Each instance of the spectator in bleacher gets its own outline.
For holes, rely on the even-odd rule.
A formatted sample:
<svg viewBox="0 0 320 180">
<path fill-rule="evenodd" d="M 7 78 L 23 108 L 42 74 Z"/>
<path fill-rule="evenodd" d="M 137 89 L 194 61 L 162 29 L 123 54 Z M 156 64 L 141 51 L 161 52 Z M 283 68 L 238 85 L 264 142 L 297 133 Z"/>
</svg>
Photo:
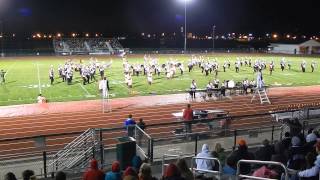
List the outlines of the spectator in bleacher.
<svg viewBox="0 0 320 180">
<path fill-rule="evenodd" d="M 166 169 L 164 175 L 163 180 L 183 180 L 185 179 L 181 177 L 181 174 L 178 168 L 175 164 L 171 163 L 166 167 Z"/>
<path fill-rule="evenodd" d="M 97 160 L 93 159 L 92 159 L 90 163 L 90 168 L 84 173 L 83 180 L 103 180 L 104 178 L 104 173 L 100 170 L 98 168 L 98 164 Z"/>
<path fill-rule="evenodd" d="M 315 148 L 318 155 L 314 163 L 313 167 L 310 168 L 302 171 L 298 172 L 298 176 L 301 178 L 315 179 L 319 179 L 320 165 L 320 142 L 317 142 Z"/>
<path fill-rule="evenodd" d="M 10 172 L 6 174 L 4 180 L 17 180 L 16 176 L 11 172 Z"/>
<path fill-rule="evenodd" d="M 129 166 L 130 167 L 127 167 L 124 173 L 123 180 L 138 180 L 138 176 L 136 172 L 133 168 Z"/>
<path fill-rule="evenodd" d="M 190 104 L 188 104 L 187 107 L 187 109 L 184 109 L 183 112 L 183 118 L 185 126 L 185 131 L 188 133 L 192 133 L 192 127 L 193 115 L 193 111 Z"/>
<path fill-rule="evenodd" d="M 227 157 L 225 165 L 223 168 L 223 174 L 228 175 L 230 175 L 235 176 L 236 174 L 236 161 L 234 160 L 237 160 L 233 157 L 229 157 L 231 156 Z"/>
<path fill-rule="evenodd" d="M 289 149 L 289 148 L 291 144 L 291 136 L 289 132 L 285 132 L 285 137 L 284 138 L 281 142 L 283 145 L 285 149 Z"/>
<path fill-rule="evenodd" d="M 120 170 L 120 163 L 117 161 L 115 161 L 112 163 L 111 172 L 107 172 L 105 176 L 105 180 L 122 180 L 122 174 Z"/>
<path fill-rule="evenodd" d="M 63 171 L 59 171 L 56 173 L 55 180 L 66 180 L 66 175 Z"/>
<path fill-rule="evenodd" d="M 131 163 L 132 167 L 138 174 L 141 165 L 142 163 L 142 161 L 140 157 L 136 155 L 132 158 Z"/>
<path fill-rule="evenodd" d="M 313 142 L 317 141 L 317 137 L 318 138 L 316 134 L 316 131 L 312 130 L 314 129 L 309 129 L 308 133 L 306 137 L 306 142 L 309 143 L 309 142 Z"/>
<path fill-rule="evenodd" d="M 138 173 L 139 180 L 157 180 L 156 178 L 152 176 L 152 172 L 150 164 L 146 163 L 143 163 L 140 168 L 139 171 L 139 175 Z"/>
<path fill-rule="evenodd" d="M 124 125 L 126 129 L 127 133 L 128 136 L 133 137 L 134 133 L 134 126 L 136 123 L 134 119 L 132 118 L 132 114 L 129 114 L 128 118 L 125 120 Z"/>
<path fill-rule="evenodd" d="M 296 170 L 301 170 L 305 165 L 305 151 L 302 145 L 301 144 L 301 139 L 298 138 L 300 137 L 294 136 L 291 141 L 292 146 L 289 149 L 289 153 L 288 168 Z"/>
<path fill-rule="evenodd" d="M 214 170 L 215 163 L 214 160 L 202 159 L 196 159 L 197 170 L 198 170 L 199 175 L 203 175 L 207 176 L 207 173 L 204 171 L 200 171 L 203 170 Z M 209 146 L 207 144 L 203 144 L 202 149 L 203 150 L 199 153 L 198 153 L 196 157 L 199 158 L 213 158 L 212 154 L 209 150 Z"/>
<path fill-rule="evenodd" d="M 192 172 L 189 168 L 185 159 L 178 159 L 176 163 L 177 166 L 181 174 L 181 177 L 185 179 L 186 180 L 194 180 L 194 176 Z"/>
<path fill-rule="evenodd" d="M 218 158 L 222 166 L 224 166 L 226 158 L 226 155 L 224 147 L 223 149 L 220 143 L 216 143 L 215 148 L 215 149 L 212 153 L 213 157 L 214 157 Z"/>
<path fill-rule="evenodd" d="M 273 158 L 277 158 L 279 161 L 277 162 L 280 162 L 284 164 L 286 164 L 286 163 L 288 159 L 288 150 L 284 148 L 284 145 L 280 142 L 278 142 L 274 144 L 274 154 L 271 156 L 276 156 Z"/>
<path fill-rule="evenodd" d="M 144 121 L 143 122 L 143 118 L 140 118 L 138 123 L 137 124 L 140 129 L 144 131 L 145 131 L 145 127 L 146 125 Z M 142 143 L 143 133 L 144 132 L 138 131 L 138 137 L 137 142 L 140 147 Z"/>
<path fill-rule="evenodd" d="M 266 139 L 264 140 L 263 140 L 262 144 L 263 146 L 258 149 L 255 153 L 256 160 L 266 161 L 270 161 L 271 159 L 271 157 L 274 152 L 274 148 L 272 147 L 267 139 Z"/>
<path fill-rule="evenodd" d="M 34 173 L 34 171 L 30 170 L 25 170 L 25 172 L 24 170 L 22 174 L 23 180 L 30 180 L 32 176 L 36 175 Z"/>
<path fill-rule="evenodd" d="M 234 158 L 234 160 L 237 164 L 238 162 L 238 161 L 243 159 L 246 160 L 251 160 L 255 159 L 253 154 L 252 153 L 248 151 L 248 148 L 245 140 L 241 139 L 238 142 L 238 149 L 232 152 L 230 156 L 230 158 Z M 251 169 L 251 168 L 250 164 L 244 164 L 242 165 L 241 166 L 240 173 L 242 174 L 246 174 L 250 173 Z M 236 168 L 235 166 L 234 168 Z"/>
</svg>

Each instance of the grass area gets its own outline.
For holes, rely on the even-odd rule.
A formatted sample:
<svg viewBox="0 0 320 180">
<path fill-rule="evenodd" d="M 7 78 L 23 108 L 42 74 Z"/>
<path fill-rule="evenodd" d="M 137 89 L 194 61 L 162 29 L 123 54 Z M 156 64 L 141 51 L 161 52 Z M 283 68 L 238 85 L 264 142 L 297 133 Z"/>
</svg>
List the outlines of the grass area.
<svg viewBox="0 0 320 180">
<path fill-rule="evenodd" d="M 66 101 L 96 99 L 100 98 L 98 90 L 98 85 L 95 81 L 83 87 L 82 80 L 78 72 L 74 72 L 74 80 L 72 85 L 68 85 L 59 78 L 57 78 L 57 69 L 59 64 L 63 64 L 68 57 L 19 57 L 15 58 L 4 58 L 0 59 L 0 69 L 7 71 L 5 84 L 0 85 L 0 105 L 7 105 L 31 103 L 35 103 L 40 90 L 49 101 Z M 274 61 L 276 66 L 272 76 L 269 75 L 269 68 L 263 72 L 266 84 L 273 86 L 303 86 L 320 84 L 320 70 L 316 67 L 315 72 L 311 73 L 310 65 L 312 60 L 317 61 L 318 57 L 289 56 L 285 59 L 291 61 L 292 65 L 292 69 L 281 72 L 280 67 L 280 61 L 283 56 L 277 56 L 265 54 L 208 54 L 207 57 L 217 57 L 220 65 L 220 71 L 218 77 L 219 81 L 228 80 L 241 81 L 246 78 L 251 79 L 255 79 L 255 75 L 252 68 L 244 66 L 240 67 L 240 73 L 235 73 L 234 63 L 237 57 L 250 56 L 254 60 L 258 57 L 269 62 Z M 98 56 L 99 61 L 109 61 L 113 58 L 113 63 L 111 68 L 107 69 L 106 73 L 109 78 L 110 82 L 112 98 L 126 97 L 139 95 L 162 94 L 167 94 L 179 92 L 189 88 L 192 79 L 195 79 L 199 88 L 204 88 L 209 80 L 215 79 L 213 74 L 206 76 L 201 73 L 201 69 L 197 67 L 190 74 L 186 69 L 184 75 L 180 75 L 178 70 L 175 79 L 167 80 L 163 72 L 160 77 L 153 75 L 153 85 L 148 85 L 146 76 L 133 77 L 133 87 L 130 91 L 125 85 L 121 58 L 114 56 Z M 187 67 L 187 62 L 191 56 L 177 55 L 156 55 L 159 59 L 159 63 L 165 63 L 170 56 L 179 61 L 184 63 L 185 70 Z M 128 57 L 129 63 L 143 63 L 143 55 L 132 55 Z M 55 83 L 51 87 L 48 75 L 50 65 L 53 65 L 55 70 Z M 231 68 L 222 73 L 222 65 L 226 58 L 231 58 Z M 78 63 L 80 58 L 85 63 L 89 63 L 90 56 L 71 57 Z M 301 60 L 306 60 L 307 64 L 307 69 L 305 73 L 302 73 L 300 67 Z"/>
</svg>

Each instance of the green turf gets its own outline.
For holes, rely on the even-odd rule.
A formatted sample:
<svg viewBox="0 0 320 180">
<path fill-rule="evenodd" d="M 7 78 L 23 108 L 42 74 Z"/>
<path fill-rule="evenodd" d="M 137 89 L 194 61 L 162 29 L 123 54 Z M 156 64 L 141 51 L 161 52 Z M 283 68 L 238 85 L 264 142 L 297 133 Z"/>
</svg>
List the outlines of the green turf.
<svg viewBox="0 0 320 180">
<path fill-rule="evenodd" d="M 92 83 L 88 85 L 82 86 L 82 80 L 76 71 L 73 84 L 68 86 L 60 79 L 56 78 L 54 85 L 50 87 L 48 72 L 50 65 L 54 65 L 56 77 L 57 77 L 57 66 L 65 62 L 66 57 L 20 57 L 18 58 L 6 58 L 0 59 L 0 69 L 7 71 L 6 80 L 6 84 L 0 86 L 0 105 L 8 105 L 30 103 L 35 103 L 38 94 L 40 90 L 39 85 L 40 83 L 42 94 L 50 101 L 64 101 L 81 100 L 96 99 L 100 98 L 98 91 L 98 83 Z M 181 62 L 184 62 L 185 74 L 181 76 L 178 70 L 175 79 L 167 80 L 163 72 L 160 77 L 153 75 L 153 83 L 151 86 L 147 84 L 147 78 L 143 76 L 137 77 L 133 75 L 133 87 L 130 91 L 124 83 L 124 78 L 122 64 L 122 60 L 118 57 L 98 56 L 99 61 L 108 61 L 114 59 L 111 68 L 107 69 L 106 73 L 109 78 L 110 82 L 112 98 L 126 97 L 131 96 L 157 94 L 167 94 L 179 92 L 189 88 L 192 79 L 195 79 L 199 88 L 204 88 L 208 82 L 214 78 L 213 74 L 207 77 L 202 74 L 200 68 L 196 68 L 190 73 L 187 72 L 187 62 L 190 56 L 176 55 L 158 55 L 160 63 L 165 63 L 169 57 L 173 57 Z M 295 56 L 286 57 L 286 60 L 290 60 L 292 64 L 292 69 L 281 72 L 280 67 L 280 60 L 282 56 L 275 56 L 263 54 L 216 54 L 207 56 L 219 58 L 220 70 L 218 77 L 221 83 L 225 79 L 237 81 L 241 81 L 245 78 L 251 79 L 255 79 L 256 75 L 254 75 L 252 68 L 242 66 L 239 73 L 235 73 L 234 64 L 237 56 L 249 56 L 253 57 L 253 63 L 257 56 L 269 62 L 273 59 L 276 65 L 275 70 L 270 77 L 268 68 L 263 72 L 265 83 L 271 86 L 303 86 L 320 84 L 320 70 L 316 67 L 315 72 L 311 73 L 310 65 L 312 60 L 318 61 L 316 57 L 293 57 Z M 225 72 L 221 72 L 223 63 L 227 57 L 231 57 L 231 68 Z M 134 55 L 128 57 L 129 63 L 143 62 L 143 56 Z M 300 69 L 300 64 L 303 59 L 307 61 L 307 73 L 302 73 Z M 78 63 L 80 58 L 84 60 L 84 63 L 88 63 L 89 56 L 85 57 L 74 57 Z M 38 66 L 39 68 L 39 77 L 38 74 Z"/>
</svg>

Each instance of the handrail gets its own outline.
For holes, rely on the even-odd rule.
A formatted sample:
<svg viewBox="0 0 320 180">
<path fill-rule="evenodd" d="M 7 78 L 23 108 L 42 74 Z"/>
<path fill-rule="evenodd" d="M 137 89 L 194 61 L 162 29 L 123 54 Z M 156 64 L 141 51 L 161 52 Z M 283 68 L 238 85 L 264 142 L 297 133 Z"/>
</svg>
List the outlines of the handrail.
<svg viewBox="0 0 320 180">
<path fill-rule="evenodd" d="M 187 158 L 194 157 L 192 154 L 191 156 L 183 155 L 169 154 L 164 154 L 162 157 L 162 175 L 164 175 L 164 169 L 165 171 L 164 167 L 169 164 L 165 164 L 165 158 L 168 157 L 181 158 L 182 157 Z"/>
<path fill-rule="evenodd" d="M 239 162 L 238 160 L 237 166 L 236 179 L 243 178 L 255 179 L 260 180 L 271 180 L 268 178 L 264 178 L 240 174 L 240 164 L 243 163 L 252 164 L 269 165 L 275 165 L 280 166 L 284 169 L 285 173 L 285 180 L 288 180 L 289 178 L 288 174 L 288 170 L 286 166 L 283 164 L 279 162 L 271 161 L 267 161 L 251 160 L 240 160 Z"/>
<path fill-rule="evenodd" d="M 217 158 L 211 157 L 213 158 L 207 157 L 193 157 L 192 160 L 191 165 L 191 169 L 196 172 L 196 171 L 200 171 L 213 174 L 218 174 L 218 179 L 221 179 L 222 171 L 222 165 L 219 159 Z M 194 162 L 193 164 L 193 160 L 197 160 L 196 159 L 214 160 L 214 161 L 218 162 L 219 169 L 218 171 L 212 170 L 201 169 L 193 168 Z"/>
</svg>

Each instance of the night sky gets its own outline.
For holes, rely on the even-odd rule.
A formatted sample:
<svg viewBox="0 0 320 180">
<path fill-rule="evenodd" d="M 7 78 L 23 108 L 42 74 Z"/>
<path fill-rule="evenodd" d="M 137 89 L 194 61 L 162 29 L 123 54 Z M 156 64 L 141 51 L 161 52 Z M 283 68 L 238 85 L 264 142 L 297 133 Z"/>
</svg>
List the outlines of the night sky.
<svg viewBox="0 0 320 180">
<path fill-rule="evenodd" d="M 23 33 L 44 32 L 101 32 L 113 35 L 122 35 L 128 33 L 143 33 L 179 32 L 181 27 L 184 23 L 184 3 L 180 0 L 0 0 L 0 17 L 5 23 L 5 30 L 9 32 Z M 217 27 L 217 33 L 223 33 L 232 32 L 262 34 L 269 32 L 288 33 L 297 33 L 309 35 L 316 35 L 320 34 L 320 0 L 295 1 L 283 0 L 192 0 L 188 5 L 188 32 L 195 32 L 199 34 L 209 34 L 214 23 Z"/>
</svg>

